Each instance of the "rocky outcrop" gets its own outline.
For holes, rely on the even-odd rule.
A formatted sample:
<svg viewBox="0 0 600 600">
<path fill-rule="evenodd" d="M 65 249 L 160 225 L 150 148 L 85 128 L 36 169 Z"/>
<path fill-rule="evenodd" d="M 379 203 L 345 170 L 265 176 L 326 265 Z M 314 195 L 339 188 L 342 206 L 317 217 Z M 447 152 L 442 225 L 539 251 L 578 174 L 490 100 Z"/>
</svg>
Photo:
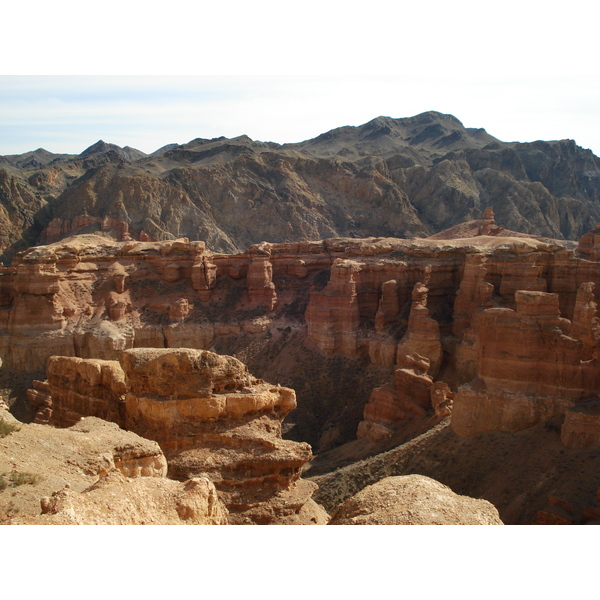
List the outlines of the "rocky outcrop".
<svg viewBox="0 0 600 600">
<path fill-rule="evenodd" d="M 256 306 L 264 306 L 269 311 L 273 310 L 277 301 L 277 296 L 275 286 L 272 281 L 273 270 L 273 266 L 269 261 L 269 256 L 260 254 L 252 257 L 252 261 L 248 268 L 247 277 L 248 293 L 252 304 Z"/>
<path fill-rule="evenodd" d="M 431 406 L 431 391 L 434 379 L 427 373 L 429 366 L 429 359 L 418 354 L 403 355 L 399 367 L 395 371 L 395 381 L 394 386 L 386 386 L 374 389 L 364 410 L 364 420 L 358 425 L 357 438 L 367 437 L 376 442 L 390 436 L 395 426 L 409 417 L 423 417 Z"/>
<path fill-rule="evenodd" d="M 584 342 L 570 337 L 571 321 L 560 317 L 559 295 L 542 292 L 516 291 L 516 309 L 492 308 L 484 310 L 478 322 L 479 366 L 477 379 L 459 388 L 454 404 L 451 427 L 460 435 L 473 435 L 481 431 L 494 430 L 515 431 L 562 413 L 585 397 L 595 393 L 598 374 L 596 360 L 584 362 Z"/>
<path fill-rule="evenodd" d="M 328 354 L 339 352 L 352 356 L 357 353 L 357 335 L 360 317 L 355 278 L 361 267 L 356 261 L 337 259 L 332 266 L 329 282 L 323 291 L 311 291 L 310 298 L 305 317 L 308 328 L 308 337 L 324 352 Z"/>
<path fill-rule="evenodd" d="M 420 475 L 409 475 L 405 476 L 387 477 L 363 489 L 353 497 L 345 501 L 335 512 L 329 524 L 334 525 L 503 525 L 494 506 L 485 500 L 476 499 L 456 494 L 448 487 L 430 478 Z"/>
<path fill-rule="evenodd" d="M 310 445 L 281 439 L 281 421 L 296 405 L 294 390 L 268 384 L 251 376 L 246 366 L 234 358 L 194 349 L 147 349 L 123 351 L 119 362 L 61 357 L 51 357 L 47 368 L 48 386 L 52 401 L 52 423 L 64 427 L 76 422 L 84 415 L 94 415 L 116 423 L 147 438 L 158 442 L 169 460 L 169 472 L 172 477 L 184 481 L 206 474 L 213 482 L 231 514 L 229 518 L 231 523 L 323 523 L 328 517 L 310 498 L 316 487 L 311 483 L 300 480 L 300 469 L 311 457 Z"/>
<path fill-rule="evenodd" d="M 565 419 L 561 429 L 561 441 L 568 448 L 579 448 L 600 447 L 600 399 L 595 399 L 584 403 L 576 405 L 568 409 L 565 414 Z"/>
<path fill-rule="evenodd" d="M 452 392 L 448 384 L 442 381 L 433 382 L 430 392 L 431 404 L 435 412 L 436 417 L 443 418 L 450 415 L 452 411 L 454 398 L 456 394 Z"/>
<path fill-rule="evenodd" d="M 597 307 L 594 294 L 595 284 L 592 282 L 586 282 L 581 284 L 577 292 L 571 330 L 571 336 L 575 339 L 582 340 L 584 344 L 582 352 L 582 360 L 589 360 L 594 357 L 600 336 L 600 321 L 597 316 Z"/>
<path fill-rule="evenodd" d="M 210 261 L 207 257 L 202 257 L 192 266 L 192 280 L 194 289 L 198 290 L 201 300 L 206 301 L 210 300 L 210 291 L 216 286 L 217 270 L 217 266 Z"/>
<path fill-rule="evenodd" d="M 437 376 L 442 362 L 442 350 L 439 325 L 429 314 L 427 307 L 427 301 L 429 289 L 423 283 L 418 282 L 413 289 L 411 310 L 409 316 L 407 332 L 398 345 L 397 356 L 402 357 L 408 354 L 417 353 L 429 359 L 429 372 L 432 377 Z"/>
<path fill-rule="evenodd" d="M 597 261 L 600 257 L 600 223 L 596 223 L 594 228 L 580 237 L 578 244 L 578 251 L 579 255 L 589 260 Z"/>
<path fill-rule="evenodd" d="M 96 417 L 85 417 L 69 428 L 62 429 L 36 424 L 18 423 L 11 414 L 0 408 L 0 420 L 12 424 L 12 431 L 0 440 L 0 523 L 15 524 L 182 524 L 190 523 L 221 524 L 227 523 L 227 513 L 213 485 L 206 478 L 182 482 L 167 479 L 167 461 L 158 444 Z"/>
<path fill-rule="evenodd" d="M 481 221 L 479 222 L 477 235 L 497 235 L 504 231 L 504 227 L 497 225 L 495 221 L 495 216 L 493 208 L 489 207 L 484 210 Z"/>
<path fill-rule="evenodd" d="M 164 478 L 144 478 L 128 479 L 115 470 L 103 476 L 94 484 L 79 494 L 68 488 L 54 492 L 50 497 L 41 498 L 41 517 L 25 520 L 29 524 L 98 525 L 227 525 L 227 510 L 219 499 L 214 485 L 206 478 L 196 478 L 183 483 Z M 15 523 L 23 522 L 16 518 Z"/>
<path fill-rule="evenodd" d="M 114 230 L 116 241 L 129 241 L 133 239 L 139 239 L 140 235 L 131 230 L 129 224 L 122 220 L 118 220 L 108 217 L 93 217 L 87 214 L 75 216 L 72 220 L 64 221 L 58 217 L 51 220 L 42 232 L 40 236 L 40 242 L 43 244 L 50 244 L 55 242 L 62 238 L 82 232 L 82 230 L 89 230 L 94 228 L 104 232 L 110 232 Z"/>
</svg>

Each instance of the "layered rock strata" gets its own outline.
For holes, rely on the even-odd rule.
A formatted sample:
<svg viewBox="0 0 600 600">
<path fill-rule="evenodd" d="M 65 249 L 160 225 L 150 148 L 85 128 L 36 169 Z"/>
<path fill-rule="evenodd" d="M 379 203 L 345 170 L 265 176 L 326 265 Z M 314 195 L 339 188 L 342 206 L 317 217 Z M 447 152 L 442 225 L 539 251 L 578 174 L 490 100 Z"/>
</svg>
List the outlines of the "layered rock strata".
<svg viewBox="0 0 600 600">
<path fill-rule="evenodd" d="M 300 469 L 311 457 L 310 445 L 281 439 L 281 421 L 296 405 L 294 390 L 268 384 L 251 376 L 245 366 L 234 358 L 194 349 L 134 349 L 123 352 L 119 362 L 69 357 L 53 357 L 49 359 L 47 373 L 52 412 L 51 423 L 63 427 L 71 425 L 87 414 L 98 416 L 158 442 L 169 460 L 169 475 L 183 481 L 205 474 L 213 481 L 231 514 L 230 523 L 247 523 L 324 522 L 328 516 L 309 499 L 316 488 L 314 484 L 300 480 Z"/>
<path fill-rule="evenodd" d="M 364 410 L 364 420 L 358 425 L 357 438 L 367 437 L 376 442 L 380 441 L 391 435 L 394 427 L 407 418 L 414 416 L 423 417 L 431 406 L 431 390 L 433 383 L 433 379 L 427 372 L 430 364 L 429 359 L 418 354 L 403 355 L 399 368 L 395 369 L 395 380 L 393 386 L 389 385 L 374 389 Z"/>
<path fill-rule="evenodd" d="M 339 352 L 352 356 L 357 353 L 357 338 L 360 316 L 355 277 L 360 270 L 360 266 L 356 261 L 337 259 L 332 265 L 330 279 L 325 289 L 319 292 L 311 290 L 310 301 L 306 310 L 306 319 L 308 327 L 308 337 L 324 352 L 328 354 Z"/>
<path fill-rule="evenodd" d="M 579 448 L 600 447 L 600 399 L 596 399 L 580 404 L 576 405 L 568 409 L 565 414 L 565 419 L 561 429 L 561 441 L 568 448 Z"/>
<path fill-rule="evenodd" d="M 455 400 L 452 421 L 453 430 L 460 435 L 473 435 L 481 431 L 492 430 L 517 431 L 564 412 L 578 402 L 597 393 L 599 371 L 596 359 L 585 361 L 583 340 L 571 337 L 571 321 L 560 316 L 558 294 L 527 291 L 516 291 L 516 310 L 505 308 L 490 308 L 483 311 L 478 321 L 478 378 L 460 387 Z"/>
<path fill-rule="evenodd" d="M 426 357 L 429 361 L 429 372 L 432 377 L 437 376 L 442 362 L 442 350 L 439 325 L 436 320 L 430 317 L 427 307 L 427 302 L 429 289 L 423 283 L 418 282 L 413 289 L 411 310 L 409 315 L 407 332 L 398 345 L 397 356 L 402 357 L 409 354 L 416 353 Z"/>
<path fill-rule="evenodd" d="M 16 257 L 12 267 L 0 270 L 0 355 L 6 368 L 19 371 L 43 370 L 48 356 L 55 355 L 117 361 L 122 351 L 135 347 L 208 349 L 225 339 L 230 347 L 247 334 L 274 338 L 289 327 L 303 336 L 303 326 L 314 347 L 328 355 L 342 354 L 387 368 L 392 378 L 395 364 L 405 355 L 416 352 L 431 359 L 429 374 L 448 383 L 452 391 L 464 383 L 490 380 L 498 390 L 511 391 L 504 381 L 521 380 L 520 369 L 557 362 L 565 377 L 556 379 L 554 392 L 578 387 L 567 378 L 581 367 L 584 392 L 566 393 L 570 404 L 589 398 L 598 369 L 595 360 L 598 323 L 595 314 L 595 283 L 600 281 L 600 263 L 575 254 L 570 245 L 522 237 L 508 237 L 480 235 L 474 238 L 402 240 L 386 238 L 342 239 L 250 246 L 245 253 L 226 255 L 208 251 L 203 243 L 182 239 L 156 243 L 138 241 L 116 242 L 95 236 L 82 236 L 28 251 Z M 495 343 L 508 353 L 516 340 L 538 353 L 528 358 L 501 359 L 492 367 Z M 557 297 L 547 315 L 522 307 L 525 291 L 533 298 Z M 546 377 L 536 375 L 529 385 L 535 394 L 548 394 Z M 532 343 L 539 325 L 545 333 Z M 557 327 L 570 342 L 552 333 Z M 551 356 L 542 348 L 553 343 Z M 511 363 L 517 367 L 513 378 Z"/>
</svg>

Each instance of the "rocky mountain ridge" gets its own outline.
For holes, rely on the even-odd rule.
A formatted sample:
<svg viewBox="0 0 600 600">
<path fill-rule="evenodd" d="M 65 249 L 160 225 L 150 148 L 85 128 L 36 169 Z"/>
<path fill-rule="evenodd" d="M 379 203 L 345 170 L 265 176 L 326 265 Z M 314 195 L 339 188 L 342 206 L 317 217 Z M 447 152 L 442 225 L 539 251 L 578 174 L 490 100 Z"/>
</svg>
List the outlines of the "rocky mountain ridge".
<svg viewBox="0 0 600 600">
<path fill-rule="evenodd" d="M 72 234 L 101 232 L 119 241 L 123 228 L 101 227 L 106 220 L 126 224 L 130 237 L 163 240 L 182 237 L 203 241 L 214 251 L 235 252 L 260 241 L 289 242 L 337 237 L 413 237 L 431 235 L 465 221 L 477 219 L 488 205 L 507 229 L 562 239 L 576 240 L 600 219 L 600 159 L 571 140 L 532 143 L 502 142 L 481 129 L 465 128 L 457 118 L 432 111 L 402 120 L 381 116 L 359 127 L 342 127 L 301 143 L 285 144 L 252 141 L 249 137 L 196 139 L 182 145 L 170 144 L 149 155 L 100 141 L 78 155 L 54 155 L 42 149 L 22 155 L 0 157 L 0 214 L 2 259 L 6 265 L 17 250 Z M 96 223 L 77 226 L 87 216 Z"/>
</svg>

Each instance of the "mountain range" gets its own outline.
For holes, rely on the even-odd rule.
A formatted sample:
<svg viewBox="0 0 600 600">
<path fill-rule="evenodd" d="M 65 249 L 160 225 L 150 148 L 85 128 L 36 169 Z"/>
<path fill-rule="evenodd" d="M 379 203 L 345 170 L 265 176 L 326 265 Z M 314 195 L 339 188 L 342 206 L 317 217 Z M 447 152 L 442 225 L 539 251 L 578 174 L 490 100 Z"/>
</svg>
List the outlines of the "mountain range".
<svg viewBox="0 0 600 600">
<path fill-rule="evenodd" d="M 493 207 L 497 223 L 508 229 L 560 239 L 576 239 L 600 221 L 600 159 L 571 140 L 523 142 L 502 142 L 481 129 L 466 128 L 455 116 L 429 111 L 410 118 L 378 117 L 363 125 L 337 128 L 304 142 L 285 144 L 255 141 L 244 135 L 234 138 L 195 139 L 183 145 L 169 144 L 150 154 L 100 140 L 78 155 L 54 154 L 41 148 L 19 155 L 0 156 L 0 247 L 3 262 L 8 263 L 15 252 L 48 240 L 44 232 L 51 222 L 60 222 L 62 236 L 79 232 L 69 228 L 75 217 L 85 216 L 128 223 L 133 238 L 142 231 L 155 240 L 183 237 L 204 241 L 211 250 L 236 253 L 253 243 L 311 240 L 333 237 L 426 237 L 465 221 L 479 218 L 486 207 Z"/>
</svg>

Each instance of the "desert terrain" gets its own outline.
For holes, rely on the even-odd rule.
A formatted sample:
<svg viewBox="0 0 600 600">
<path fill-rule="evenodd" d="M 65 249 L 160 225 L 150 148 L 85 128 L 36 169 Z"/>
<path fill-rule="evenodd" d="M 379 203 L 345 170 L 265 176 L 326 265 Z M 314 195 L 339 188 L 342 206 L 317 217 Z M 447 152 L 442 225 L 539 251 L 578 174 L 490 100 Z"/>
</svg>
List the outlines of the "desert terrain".
<svg viewBox="0 0 600 600">
<path fill-rule="evenodd" d="M 76 157 L 39 151 L 0 158 L 0 213 L 4 267 L 0 267 L 0 523 L 16 524 L 596 524 L 600 518 L 600 326 L 596 303 L 600 282 L 600 159 L 570 142 L 501 143 L 481 129 L 467 129 L 451 115 L 427 113 L 408 119 L 377 118 L 361 127 L 341 128 L 300 144 L 276 145 L 246 138 L 203 140 L 166 147 L 150 155 L 100 142 Z"/>
</svg>

